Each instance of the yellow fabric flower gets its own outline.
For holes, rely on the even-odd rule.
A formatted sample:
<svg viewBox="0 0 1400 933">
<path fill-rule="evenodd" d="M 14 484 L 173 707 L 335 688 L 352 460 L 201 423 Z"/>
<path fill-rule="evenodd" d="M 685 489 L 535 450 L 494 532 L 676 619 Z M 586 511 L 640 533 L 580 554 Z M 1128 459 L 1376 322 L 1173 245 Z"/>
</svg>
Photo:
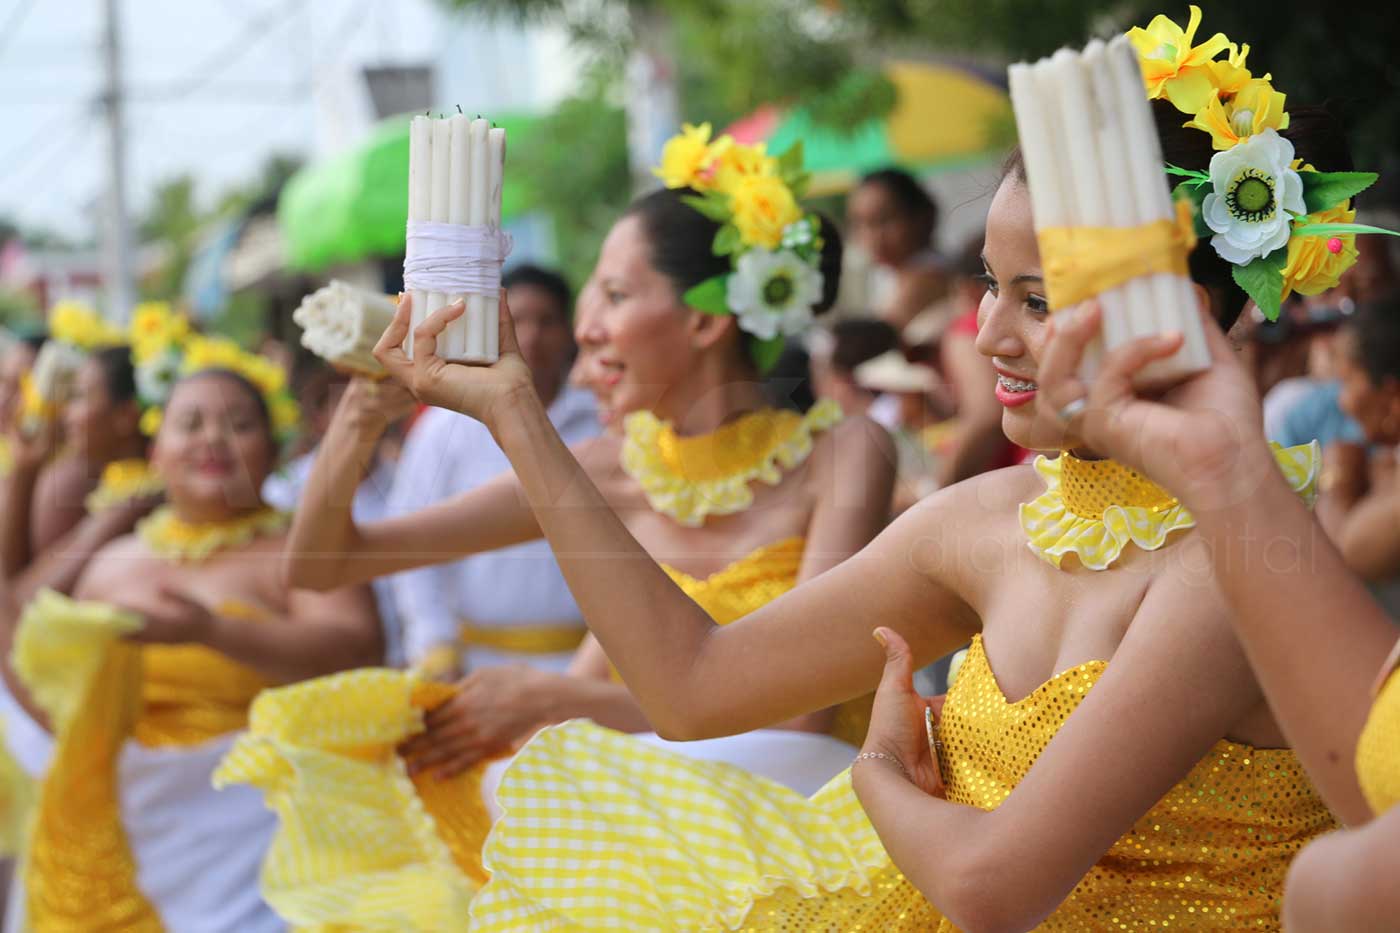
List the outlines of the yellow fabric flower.
<svg viewBox="0 0 1400 933">
<path fill-rule="evenodd" d="M 163 410 L 157 407 L 152 407 L 143 412 L 139 424 L 141 432 L 148 437 L 153 437 L 158 433 L 163 420 Z"/>
<path fill-rule="evenodd" d="M 1195 114 L 1204 108 L 1208 100 L 1218 94 L 1209 63 L 1220 53 L 1232 45 L 1223 34 L 1218 33 L 1199 45 L 1192 45 L 1202 17 L 1199 6 L 1191 5 L 1188 25 L 1185 30 L 1164 15 L 1157 15 L 1146 28 L 1135 27 L 1126 34 L 1139 54 L 1144 81 L 1150 99 L 1168 98 L 1183 113 Z"/>
<path fill-rule="evenodd" d="M 713 184 L 716 189 L 725 193 L 732 193 L 744 178 L 756 176 L 773 176 L 777 174 L 777 160 L 766 153 L 766 146 L 763 142 L 751 146 L 734 143 L 726 148 L 715 161 L 713 175 Z"/>
<path fill-rule="evenodd" d="M 1245 63 L 1251 47 L 1247 44 L 1237 45 L 1233 44 L 1229 47 L 1226 60 L 1209 62 L 1208 67 L 1219 98 L 1227 98 L 1239 93 L 1253 77 Z M 1266 74 L 1262 80 L 1271 81 L 1271 74 Z"/>
<path fill-rule="evenodd" d="M 711 124 L 705 123 L 698 126 L 684 124 L 681 133 L 667 142 L 663 150 L 660 166 L 654 170 L 654 174 L 661 179 L 667 188 L 679 188 L 692 187 L 704 191 L 709 185 L 705 173 L 716 159 L 732 144 L 732 138 L 728 136 L 721 137 L 712 144 L 710 140 L 712 129 Z"/>
<path fill-rule="evenodd" d="M 166 302 L 144 302 L 135 307 L 129 329 L 129 336 L 133 351 L 134 360 L 138 366 L 164 353 L 173 345 L 177 345 L 187 339 L 190 333 L 189 321 L 185 316 L 174 314 Z"/>
<path fill-rule="evenodd" d="M 1318 294 L 1338 285 L 1341 275 L 1356 262 L 1358 254 L 1355 243 L 1355 235 L 1331 237 L 1312 235 L 1295 236 L 1289 239 L 1286 265 L 1283 271 L 1283 289 L 1282 296 L 1285 300 L 1293 291 L 1309 296 Z M 1354 223 L 1355 211 L 1349 209 L 1351 201 L 1347 201 L 1332 208 L 1307 216 L 1298 223 Z"/>
<path fill-rule="evenodd" d="M 780 178 L 770 175 L 746 175 L 739 179 L 729 193 L 734 214 L 733 221 L 745 246 L 774 250 L 780 246 L 784 228 L 802 218 L 801 210 L 787 185 Z"/>
<path fill-rule="evenodd" d="M 82 350 L 89 351 L 120 345 L 126 342 L 122 330 L 108 323 L 94 309 L 76 302 L 60 302 L 51 309 L 48 321 L 49 332 L 51 337 Z"/>
<path fill-rule="evenodd" d="M 1193 120 L 1184 125 L 1211 134 L 1213 147 L 1218 150 L 1230 149 L 1246 138 L 1257 134 L 1266 129 L 1285 130 L 1289 125 L 1290 119 L 1285 109 L 1285 95 L 1275 90 L 1267 78 L 1250 80 L 1228 101 L 1211 98 Z"/>
</svg>

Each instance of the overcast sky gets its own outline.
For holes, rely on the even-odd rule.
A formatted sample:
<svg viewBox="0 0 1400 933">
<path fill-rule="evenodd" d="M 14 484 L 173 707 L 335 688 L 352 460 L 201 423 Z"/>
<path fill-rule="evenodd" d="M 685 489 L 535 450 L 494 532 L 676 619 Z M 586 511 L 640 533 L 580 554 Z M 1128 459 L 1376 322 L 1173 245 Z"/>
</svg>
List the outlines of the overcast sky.
<svg viewBox="0 0 1400 933">
<path fill-rule="evenodd" d="M 253 176 L 270 152 L 311 153 L 344 142 L 345 133 L 327 125 L 327 96 L 346 95 L 356 68 L 369 63 L 421 63 L 434 57 L 462 28 L 461 22 L 444 18 L 432 0 L 121 0 L 125 78 L 128 90 L 128 176 L 132 211 L 138 215 L 158 181 L 188 171 L 197 177 L 200 200 L 209 204 L 224 187 Z M 103 79 L 100 53 L 103 0 L 0 0 L 0 214 L 78 237 L 95 236 L 94 204 L 104 184 L 106 135 L 94 103 Z M 358 111 L 349 101 L 344 112 Z"/>
</svg>

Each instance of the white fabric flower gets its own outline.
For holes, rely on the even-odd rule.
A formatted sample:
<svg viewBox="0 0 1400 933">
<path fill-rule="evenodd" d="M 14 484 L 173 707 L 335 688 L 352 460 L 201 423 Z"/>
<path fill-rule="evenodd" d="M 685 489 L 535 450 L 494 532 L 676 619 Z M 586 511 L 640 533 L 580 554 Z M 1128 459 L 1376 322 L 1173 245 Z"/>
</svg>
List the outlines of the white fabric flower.
<svg viewBox="0 0 1400 933">
<path fill-rule="evenodd" d="M 1291 233 L 1291 214 L 1306 215 L 1301 178 L 1292 167 L 1295 147 L 1273 129 L 1265 130 L 1212 157 L 1209 171 L 1213 188 L 1202 204 L 1203 217 L 1215 234 L 1210 241 L 1220 256 L 1233 265 L 1243 265 L 1285 246 Z"/>
<path fill-rule="evenodd" d="M 153 359 L 135 369 L 135 379 L 138 396 L 148 405 L 163 405 L 179 375 L 183 359 L 180 353 L 172 350 Z"/>
<path fill-rule="evenodd" d="M 805 217 L 787 226 L 783 229 L 781 247 L 788 249 L 809 245 L 813 242 L 815 236 L 812 222 L 809 218 Z"/>
<path fill-rule="evenodd" d="M 767 340 L 779 335 L 790 337 L 803 333 L 813 320 L 812 307 L 822 299 L 823 275 L 794 252 L 786 250 L 774 252 L 759 247 L 743 253 L 736 262 L 734 271 L 727 279 L 727 303 L 743 330 L 761 339 Z"/>
</svg>

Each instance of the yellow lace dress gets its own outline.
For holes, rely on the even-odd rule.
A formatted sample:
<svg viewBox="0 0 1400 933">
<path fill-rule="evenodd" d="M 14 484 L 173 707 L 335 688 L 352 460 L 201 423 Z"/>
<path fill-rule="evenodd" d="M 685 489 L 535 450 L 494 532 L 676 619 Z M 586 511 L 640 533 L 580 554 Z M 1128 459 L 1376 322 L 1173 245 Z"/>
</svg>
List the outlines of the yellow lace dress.
<svg viewBox="0 0 1400 933">
<path fill-rule="evenodd" d="M 603 930 L 656 931 L 952 931 L 952 925 L 911 886 L 889 859 L 843 773 L 810 799 L 724 764 L 686 760 L 583 721 L 544 729 L 518 755 L 496 795 L 504 811 L 482 857 L 493 877 L 472 902 L 470 928 L 477 933 Z M 1277 929 L 1284 877 L 1294 852 L 1336 824 L 1291 751 L 1254 748 L 1222 740 L 1094 866 L 1040 930 Z M 979 639 L 974 639 L 943 709 L 941 766 L 950 800 L 991 810 L 1007 797 L 1102 675 L 1108 662 L 1091 662 L 1058 674 L 1013 704 L 1002 694 Z M 1039 469 L 1049 488 L 1021 514 L 1032 549 L 1054 563 L 1072 551 L 1084 566 L 1109 566 L 1128 544 L 1155 550 L 1192 520 L 1165 492 L 1120 466 L 1093 466 L 1072 459 Z M 1279 465 L 1299 494 L 1310 496 L 1317 475 L 1317 450 L 1309 447 L 1277 452 Z M 1104 528 L 1105 490 L 1136 496 L 1119 529 Z"/>
</svg>

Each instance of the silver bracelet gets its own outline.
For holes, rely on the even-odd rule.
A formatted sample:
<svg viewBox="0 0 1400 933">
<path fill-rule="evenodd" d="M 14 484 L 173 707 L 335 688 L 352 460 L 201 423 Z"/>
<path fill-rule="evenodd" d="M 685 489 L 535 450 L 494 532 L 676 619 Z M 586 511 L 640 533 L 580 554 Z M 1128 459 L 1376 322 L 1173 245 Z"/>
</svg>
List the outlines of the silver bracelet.
<svg viewBox="0 0 1400 933">
<path fill-rule="evenodd" d="M 880 752 L 862 752 L 855 756 L 854 762 L 858 762 L 862 760 L 874 760 L 876 759 L 890 761 L 897 765 L 906 779 L 912 782 L 912 777 L 903 762 L 895 756 Z"/>
</svg>

